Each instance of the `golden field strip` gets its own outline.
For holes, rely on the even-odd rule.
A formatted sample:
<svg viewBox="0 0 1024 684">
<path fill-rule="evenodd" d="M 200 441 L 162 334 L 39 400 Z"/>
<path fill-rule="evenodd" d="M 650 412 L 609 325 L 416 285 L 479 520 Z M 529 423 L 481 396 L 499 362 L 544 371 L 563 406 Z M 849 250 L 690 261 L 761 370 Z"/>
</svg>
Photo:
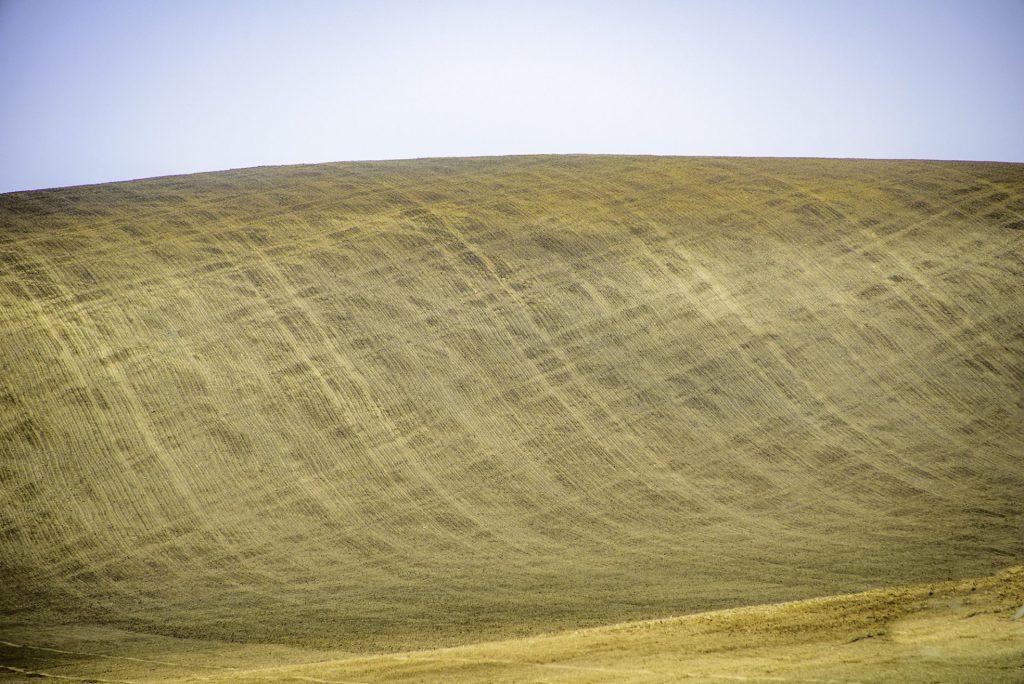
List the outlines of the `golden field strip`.
<svg viewBox="0 0 1024 684">
<path fill-rule="evenodd" d="M 533 671 L 524 650 L 536 648 L 562 664 L 615 669 L 615 656 L 574 656 L 564 638 L 623 639 L 621 664 L 640 679 L 715 674 L 709 661 L 678 663 L 683 643 L 768 658 L 755 629 L 706 634 L 688 617 L 655 623 L 666 657 L 626 624 L 581 633 L 571 630 L 905 585 L 994 575 L 1024 559 L 1024 164 L 942 162 L 570 156 L 424 160 L 267 168 L 0 195 L 0 666 L 76 678 L 120 678 L 62 650 L 152 659 L 153 678 L 197 675 L 188 663 L 197 651 L 230 678 L 257 667 L 299 667 L 287 676 L 359 681 L 384 678 L 603 679 L 600 670 Z M 1003 679 L 1022 653 L 1011 603 L 1019 598 L 1019 573 L 997 575 L 978 622 L 914 598 L 897 613 L 930 621 L 954 642 L 969 632 L 984 657 L 918 671 L 922 679 L 989 665 Z M 845 635 L 825 619 L 812 637 L 778 644 L 793 676 L 870 680 L 911 652 L 880 651 L 858 669 L 825 658 Z M 453 672 L 454 661 L 404 672 L 388 656 L 439 650 L 442 655 L 510 662 Z M 882 614 L 880 630 L 910 628 Z"/>
<path fill-rule="evenodd" d="M 1024 602 L 1024 567 L 1016 567 L 989 577 L 886 589 L 779 604 L 733 609 L 449 648 L 370 655 L 177 639 L 98 628 L 66 627 L 24 634 L 33 644 L 0 641 L 0 653 L 8 663 L 0 672 L 12 679 L 39 676 L 91 681 L 164 682 L 207 681 L 222 684 L 283 681 L 354 682 L 490 681 L 501 682 L 672 682 L 676 681 L 835 682 L 898 681 L 1019 682 L 1024 666 L 1024 619 L 1013 620 L 1014 608 Z M 62 650 L 44 645 L 61 642 Z"/>
</svg>

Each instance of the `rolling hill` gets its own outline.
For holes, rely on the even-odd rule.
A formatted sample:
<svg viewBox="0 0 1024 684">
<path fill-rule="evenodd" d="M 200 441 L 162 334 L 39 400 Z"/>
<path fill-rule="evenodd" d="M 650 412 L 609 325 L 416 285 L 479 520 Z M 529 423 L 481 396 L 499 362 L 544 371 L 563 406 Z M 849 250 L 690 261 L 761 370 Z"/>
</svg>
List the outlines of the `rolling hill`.
<svg viewBox="0 0 1024 684">
<path fill-rule="evenodd" d="M 344 655 L 435 648 L 749 605 L 993 574 L 1024 559 L 1024 165 L 952 162 L 569 156 L 348 163 L 253 169 L 0 195 L 0 639 L 21 644 L 34 633 L 60 651 L 83 629 Z"/>
</svg>

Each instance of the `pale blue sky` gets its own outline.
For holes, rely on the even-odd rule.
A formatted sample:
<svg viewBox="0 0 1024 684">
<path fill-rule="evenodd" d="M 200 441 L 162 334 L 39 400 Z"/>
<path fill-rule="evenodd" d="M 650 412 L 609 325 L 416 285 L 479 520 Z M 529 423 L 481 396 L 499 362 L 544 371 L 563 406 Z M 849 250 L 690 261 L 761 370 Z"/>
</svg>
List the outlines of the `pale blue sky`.
<svg viewBox="0 0 1024 684">
<path fill-rule="evenodd" d="M 379 1 L 344 2 L 0 0 L 0 192 L 259 165 L 369 159 L 537 153 L 600 153 L 1024 160 L 1024 1 L 688 2 Z"/>
</svg>

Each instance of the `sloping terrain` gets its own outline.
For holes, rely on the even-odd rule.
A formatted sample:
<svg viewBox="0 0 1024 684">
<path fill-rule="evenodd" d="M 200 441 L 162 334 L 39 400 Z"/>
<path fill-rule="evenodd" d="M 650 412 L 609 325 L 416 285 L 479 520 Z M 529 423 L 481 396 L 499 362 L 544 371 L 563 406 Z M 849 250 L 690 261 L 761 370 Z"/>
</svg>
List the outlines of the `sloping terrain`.
<svg viewBox="0 0 1024 684">
<path fill-rule="evenodd" d="M 1024 599 L 1024 568 L 1013 568 L 996 577 L 891 589 L 780 604 L 720 611 L 664 620 L 638 622 L 517 640 L 430 651 L 365 657 L 250 671 L 216 672 L 210 679 L 221 682 L 254 682 L 307 677 L 325 681 L 507 681 L 583 682 L 772 681 L 830 682 L 847 681 L 933 682 L 937 681 L 1020 682 L 1024 666 L 1024 621 L 1008 619 Z"/>
<path fill-rule="evenodd" d="M 1024 666 L 1024 609 L 1013 610 L 1024 602 L 1024 567 L 1015 567 L 988 577 L 885 589 L 778 604 L 732 609 L 449 648 L 369 655 L 176 639 L 100 628 L 67 627 L 11 634 L 26 644 L 0 640 L 0 679 L 22 680 L 33 675 L 85 681 L 156 682 L 212 681 L 222 684 L 291 681 L 346 683 L 369 682 L 675 682 L 679 681 L 830 682 L 1019 682 Z"/>
<path fill-rule="evenodd" d="M 76 624 L 172 637 L 367 652 L 429 648 L 705 610 L 989 574 L 1024 559 L 1024 249 L 1024 165 L 937 162 L 619 157 L 518 157 L 322 165 L 244 170 L 0 196 L 0 638 Z"/>
</svg>

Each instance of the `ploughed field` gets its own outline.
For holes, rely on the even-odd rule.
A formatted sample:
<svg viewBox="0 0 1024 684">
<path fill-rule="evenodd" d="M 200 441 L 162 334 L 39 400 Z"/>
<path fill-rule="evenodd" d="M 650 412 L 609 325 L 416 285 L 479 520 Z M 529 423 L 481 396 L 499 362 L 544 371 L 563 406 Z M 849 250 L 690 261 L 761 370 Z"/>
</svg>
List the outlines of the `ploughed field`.
<svg viewBox="0 0 1024 684">
<path fill-rule="evenodd" d="M 907 584 L 992 575 L 1024 559 L 1024 165 L 950 162 L 555 156 L 345 163 L 243 170 L 0 195 L 0 647 L 0 666 L 44 672 L 59 665 L 91 633 L 113 643 L 223 644 L 280 664 L 303 655 L 406 652 Z"/>
</svg>

